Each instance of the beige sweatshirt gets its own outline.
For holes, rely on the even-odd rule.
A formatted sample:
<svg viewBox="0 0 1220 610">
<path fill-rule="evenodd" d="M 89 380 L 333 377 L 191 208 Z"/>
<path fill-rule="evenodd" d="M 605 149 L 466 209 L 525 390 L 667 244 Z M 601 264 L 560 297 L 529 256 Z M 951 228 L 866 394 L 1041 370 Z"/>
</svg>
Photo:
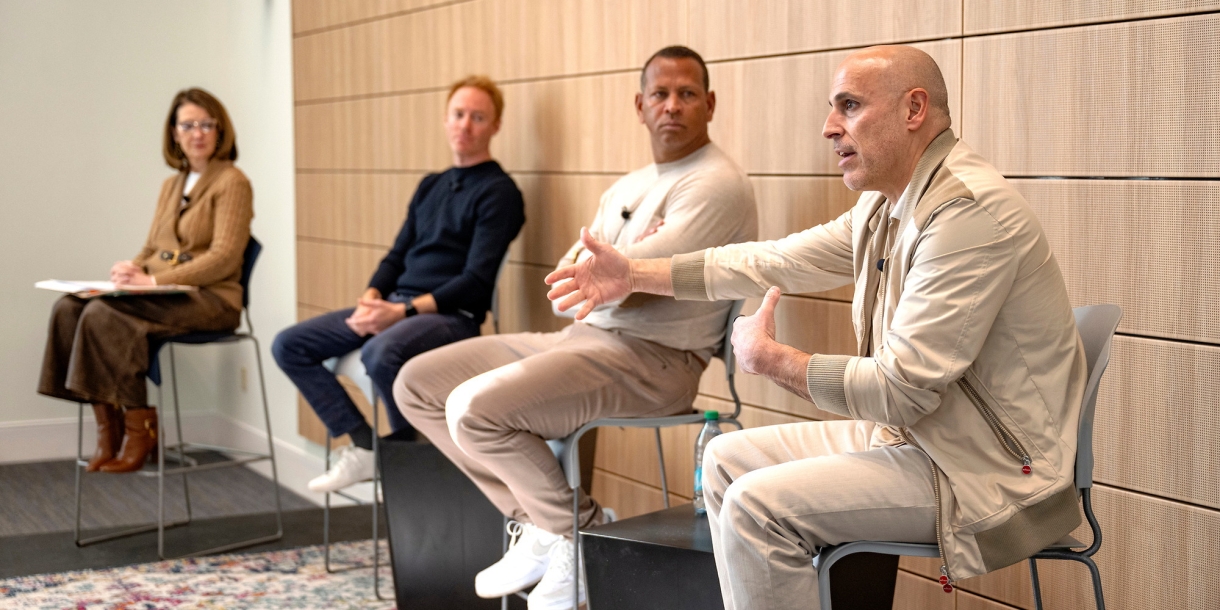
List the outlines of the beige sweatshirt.
<svg viewBox="0 0 1220 610">
<path fill-rule="evenodd" d="M 630 258 L 660 258 L 701 249 L 757 239 L 758 227 L 756 207 L 751 183 L 743 171 L 712 142 L 686 157 L 671 163 L 653 164 L 632 172 L 620 179 L 602 195 L 597 215 L 589 230 L 597 240 L 609 243 Z M 635 294 L 621 302 L 601 305 L 583 320 L 592 326 L 655 342 L 672 348 L 691 351 L 707 362 L 721 340 L 730 302 L 697 302 Z M 588 255 L 578 240 L 560 262 L 560 266 L 571 264 Z M 648 231 L 659 226 L 653 234 L 647 236 Z"/>
</svg>

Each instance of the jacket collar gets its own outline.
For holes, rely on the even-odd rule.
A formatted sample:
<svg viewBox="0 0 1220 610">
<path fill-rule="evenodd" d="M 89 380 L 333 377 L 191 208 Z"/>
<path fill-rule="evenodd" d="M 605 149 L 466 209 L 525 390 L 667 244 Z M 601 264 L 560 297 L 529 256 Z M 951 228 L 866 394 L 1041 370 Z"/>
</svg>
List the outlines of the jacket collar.
<svg viewBox="0 0 1220 610">
<path fill-rule="evenodd" d="M 914 216 L 915 210 L 930 184 L 932 179 L 958 141 L 951 128 L 946 128 L 930 143 L 917 163 L 911 179 L 901 197 L 903 207 L 899 227 L 900 232 L 905 229 L 905 224 Z"/>
<path fill-rule="evenodd" d="M 184 193 L 188 198 L 187 204 L 184 209 L 193 205 L 206 190 L 211 183 L 228 168 L 232 166 L 232 162 L 228 160 L 224 160 L 212 159 L 202 174 L 189 193 Z M 189 173 L 189 168 L 187 171 L 181 172 L 178 178 L 179 183 L 177 189 L 181 190 L 185 184 L 186 177 Z"/>
</svg>

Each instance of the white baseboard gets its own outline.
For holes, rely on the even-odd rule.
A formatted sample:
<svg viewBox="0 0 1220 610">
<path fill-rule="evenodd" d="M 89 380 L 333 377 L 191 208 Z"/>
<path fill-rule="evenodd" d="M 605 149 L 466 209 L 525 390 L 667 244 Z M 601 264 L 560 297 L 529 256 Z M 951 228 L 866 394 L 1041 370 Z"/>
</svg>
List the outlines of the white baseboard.
<svg viewBox="0 0 1220 610">
<path fill-rule="evenodd" d="M 78 418 L 55 418 L 49 419 L 0 423 L 0 464 L 71 459 L 77 455 Z M 189 442 L 230 447 L 244 451 L 266 452 L 268 448 L 265 431 L 215 411 L 183 413 L 182 424 Z M 320 506 L 324 495 L 307 490 L 307 482 L 324 471 L 323 460 L 282 439 L 276 439 L 274 445 L 279 481 L 282 486 Z M 91 411 L 86 411 L 80 436 L 85 456 L 91 455 L 96 440 L 96 427 Z M 267 478 L 271 477 L 270 462 L 262 461 L 249 467 Z M 371 485 L 361 485 L 352 490 L 357 497 L 371 498 Z M 170 421 L 165 421 L 167 442 L 176 443 L 176 431 Z M 351 503 L 332 494 L 332 505 L 345 505 Z"/>
</svg>

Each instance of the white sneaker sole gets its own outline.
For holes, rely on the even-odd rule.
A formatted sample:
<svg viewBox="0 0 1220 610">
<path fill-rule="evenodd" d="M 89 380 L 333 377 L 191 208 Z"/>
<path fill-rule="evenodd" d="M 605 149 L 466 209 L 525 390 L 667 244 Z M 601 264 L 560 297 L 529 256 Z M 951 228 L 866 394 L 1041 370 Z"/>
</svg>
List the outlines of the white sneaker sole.
<svg viewBox="0 0 1220 610">
<path fill-rule="evenodd" d="M 525 579 L 519 579 L 518 581 L 502 584 L 500 589 L 489 589 L 485 586 L 481 588 L 476 579 L 475 591 L 478 597 L 486 599 L 494 599 L 517 593 L 535 585 L 542 580 L 542 574 L 535 578 Z"/>
</svg>

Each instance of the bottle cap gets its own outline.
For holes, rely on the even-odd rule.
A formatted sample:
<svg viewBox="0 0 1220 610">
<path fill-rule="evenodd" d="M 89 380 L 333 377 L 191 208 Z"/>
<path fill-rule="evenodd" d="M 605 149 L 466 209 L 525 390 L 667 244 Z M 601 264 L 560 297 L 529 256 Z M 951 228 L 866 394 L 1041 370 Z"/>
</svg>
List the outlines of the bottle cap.
<svg viewBox="0 0 1220 610">
<path fill-rule="evenodd" d="M 719 412 L 712 410 L 704 412 L 704 420 L 719 420 Z"/>
</svg>

